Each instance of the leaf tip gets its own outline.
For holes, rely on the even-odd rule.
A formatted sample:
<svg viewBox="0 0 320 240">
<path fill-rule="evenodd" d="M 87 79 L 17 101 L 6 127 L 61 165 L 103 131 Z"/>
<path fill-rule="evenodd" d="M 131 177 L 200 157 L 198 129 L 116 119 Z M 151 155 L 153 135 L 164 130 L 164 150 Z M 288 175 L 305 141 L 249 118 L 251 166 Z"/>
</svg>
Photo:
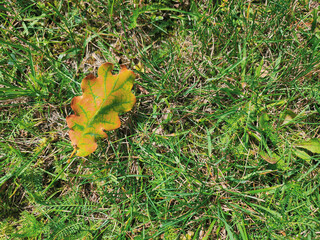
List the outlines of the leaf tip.
<svg viewBox="0 0 320 240">
<path fill-rule="evenodd" d="M 108 62 L 103 64 L 99 67 L 98 72 L 98 76 L 103 76 L 107 73 L 112 71 L 114 67 L 115 66 L 111 63 Z"/>
</svg>

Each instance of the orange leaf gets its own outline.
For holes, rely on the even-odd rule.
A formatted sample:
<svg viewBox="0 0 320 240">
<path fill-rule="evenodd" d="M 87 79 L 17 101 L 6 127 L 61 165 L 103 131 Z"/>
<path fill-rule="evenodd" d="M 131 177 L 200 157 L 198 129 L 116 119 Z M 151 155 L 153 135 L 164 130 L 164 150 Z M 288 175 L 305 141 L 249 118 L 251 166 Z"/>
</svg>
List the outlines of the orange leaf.
<svg viewBox="0 0 320 240">
<path fill-rule="evenodd" d="M 73 145 L 77 150 L 77 156 L 87 156 L 96 150 L 97 147 L 96 138 L 106 138 L 107 136 L 106 131 L 110 131 L 120 127 L 121 123 L 118 114 L 129 111 L 131 110 L 136 100 L 135 96 L 131 91 L 135 77 L 135 74 L 124 66 L 123 65 L 118 75 L 114 75 L 110 72 L 113 70 L 113 64 L 109 63 L 105 63 L 100 66 L 98 70 L 98 77 L 96 77 L 92 74 L 89 75 L 82 80 L 81 87 L 83 95 L 74 97 L 71 102 L 71 107 L 75 113 L 66 118 L 69 129 L 70 127 L 69 136 Z"/>
</svg>

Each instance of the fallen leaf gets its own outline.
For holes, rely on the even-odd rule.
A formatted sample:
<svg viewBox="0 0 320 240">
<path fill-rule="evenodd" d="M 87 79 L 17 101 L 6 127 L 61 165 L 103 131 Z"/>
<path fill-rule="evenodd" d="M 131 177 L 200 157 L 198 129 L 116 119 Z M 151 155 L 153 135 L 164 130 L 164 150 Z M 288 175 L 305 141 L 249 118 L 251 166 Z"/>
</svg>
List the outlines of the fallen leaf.
<svg viewBox="0 0 320 240">
<path fill-rule="evenodd" d="M 121 124 L 118 114 L 120 113 L 127 112 L 131 110 L 136 100 L 135 96 L 131 91 L 135 77 L 135 74 L 124 66 L 123 65 L 118 75 L 114 75 L 110 72 L 113 70 L 113 64 L 109 63 L 103 63 L 98 70 L 98 77 L 96 77 L 92 74 L 89 75 L 82 80 L 81 87 L 83 95 L 74 97 L 71 102 L 71 107 L 75 113 L 66 118 L 69 129 L 70 127 L 69 136 L 73 145 L 77 150 L 77 156 L 87 156 L 96 150 L 97 146 L 96 140 L 99 138 L 106 138 L 107 136 L 106 131 L 110 131 L 119 128 Z"/>
</svg>

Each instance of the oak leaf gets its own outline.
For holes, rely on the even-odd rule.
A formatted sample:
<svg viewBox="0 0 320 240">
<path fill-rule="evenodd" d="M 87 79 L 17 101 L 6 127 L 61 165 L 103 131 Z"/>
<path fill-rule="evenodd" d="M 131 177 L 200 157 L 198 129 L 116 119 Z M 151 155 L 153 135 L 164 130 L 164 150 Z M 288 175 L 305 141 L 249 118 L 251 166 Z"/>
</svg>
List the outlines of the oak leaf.
<svg viewBox="0 0 320 240">
<path fill-rule="evenodd" d="M 121 124 L 118 114 L 130 111 L 135 103 L 136 99 L 134 95 L 131 91 L 135 77 L 135 74 L 124 66 L 121 66 L 120 74 L 114 75 L 110 72 L 113 70 L 113 64 L 109 63 L 103 63 L 98 70 L 98 77 L 96 77 L 92 74 L 89 75 L 82 80 L 81 87 L 83 95 L 74 97 L 71 102 L 71 107 L 75 114 L 68 116 L 66 120 L 69 128 L 70 128 L 69 135 L 73 145 L 77 150 L 76 156 L 87 156 L 96 150 L 97 146 L 96 140 L 99 138 L 106 138 L 107 136 L 106 131 L 110 131 L 119 128 Z"/>
</svg>

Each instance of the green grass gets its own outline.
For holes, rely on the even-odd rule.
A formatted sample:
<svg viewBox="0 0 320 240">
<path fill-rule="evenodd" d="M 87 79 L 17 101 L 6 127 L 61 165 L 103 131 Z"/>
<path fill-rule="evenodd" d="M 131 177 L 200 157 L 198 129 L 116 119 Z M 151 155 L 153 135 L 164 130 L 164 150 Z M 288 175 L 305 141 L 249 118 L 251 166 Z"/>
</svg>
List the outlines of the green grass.
<svg viewBox="0 0 320 240">
<path fill-rule="evenodd" d="M 320 174 L 319 170 L 320 90 L 320 4 L 312 0 L 250 1 L 167 1 L 91 1 L 16 1 L 0 1 L 0 219 L 0 239 L 260 239 L 315 239 L 320 237 Z M 71 114 L 70 101 L 76 95 L 81 95 L 80 85 L 82 78 L 96 70 L 102 62 L 113 62 L 118 70 L 123 63 L 138 74 L 133 90 L 138 100 L 132 111 L 121 116 L 122 128 L 108 133 L 109 139 L 99 141 L 99 149 L 86 158 L 74 157 L 68 162 L 73 149 L 69 140 L 65 117 Z"/>
</svg>

